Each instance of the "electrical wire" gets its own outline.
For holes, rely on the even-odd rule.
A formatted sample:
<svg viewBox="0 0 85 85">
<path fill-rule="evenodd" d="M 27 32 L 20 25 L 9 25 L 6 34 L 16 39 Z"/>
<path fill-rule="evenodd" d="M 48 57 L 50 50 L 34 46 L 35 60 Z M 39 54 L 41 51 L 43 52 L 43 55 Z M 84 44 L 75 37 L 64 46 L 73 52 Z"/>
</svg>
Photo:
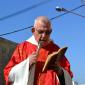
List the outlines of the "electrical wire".
<svg viewBox="0 0 85 85">
<path fill-rule="evenodd" d="M 19 11 L 12 14 L 10 14 L 6 16 L 0 18 L 0 21 L 13 17 L 23 13 L 31 10 L 37 7 L 47 3 L 50 1 L 53 1 L 51 0 L 46 0 L 44 1 L 39 3 L 32 6 Z"/>
<path fill-rule="evenodd" d="M 0 36 L 2 36 L 14 33 L 25 30 L 29 28 L 32 28 L 34 26 L 31 26 L 21 29 L 10 32 L 2 34 Z"/>
<path fill-rule="evenodd" d="M 2 34 L 0 36 L 2 36 L 10 34 L 17 32 L 22 31 L 29 28 L 32 28 L 34 26 L 31 26 L 21 29 L 10 32 Z M 66 13 L 61 14 L 52 18 L 50 18 L 51 21 L 57 18 L 59 18 L 63 16 L 64 15 L 68 14 L 70 12 L 66 12 Z M 85 5 L 81 5 L 71 10 L 72 11 L 76 10 L 84 6 L 85 6 Z"/>
</svg>

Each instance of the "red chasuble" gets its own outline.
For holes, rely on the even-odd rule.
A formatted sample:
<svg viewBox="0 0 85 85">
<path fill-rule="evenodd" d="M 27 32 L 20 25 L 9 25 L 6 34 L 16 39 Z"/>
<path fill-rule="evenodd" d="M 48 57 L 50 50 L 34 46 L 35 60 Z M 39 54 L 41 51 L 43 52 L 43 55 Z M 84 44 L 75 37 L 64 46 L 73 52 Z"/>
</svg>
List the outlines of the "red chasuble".
<svg viewBox="0 0 85 85">
<path fill-rule="evenodd" d="M 36 65 L 35 74 L 34 81 L 34 85 L 59 85 L 59 80 L 57 76 L 57 73 L 56 72 L 52 70 L 48 70 L 44 72 L 42 72 L 42 69 L 47 58 L 47 56 L 53 52 L 58 50 L 60 48 L 52 42 L 51 42 L 45 47 L 40 49 Z M 30 56 L 28 55 L 30 55 L 34 52 L 36 52 L 37 48 L 37 46 L 33 44 L 32 44 L 29 42 L 26 41 L 22 43 L 17 46 L 16 49 L 13 54 L 9 62 L 4 69 L 4 74 L 6 82 L 6 85 L 10 85 L 8 83 L 8 76 L 10 72 L 10 71 L 12 68 L 13 67 L 26 59 L 28 59 L 26 58 Z M 60 61 L 60 63 L 61 67 L 62 67 L 69 73 L 71 77 L 73 76 L 71 71 L 70 68 L 70 64 L 66 57 L 64 55 Z"/>
</svg>

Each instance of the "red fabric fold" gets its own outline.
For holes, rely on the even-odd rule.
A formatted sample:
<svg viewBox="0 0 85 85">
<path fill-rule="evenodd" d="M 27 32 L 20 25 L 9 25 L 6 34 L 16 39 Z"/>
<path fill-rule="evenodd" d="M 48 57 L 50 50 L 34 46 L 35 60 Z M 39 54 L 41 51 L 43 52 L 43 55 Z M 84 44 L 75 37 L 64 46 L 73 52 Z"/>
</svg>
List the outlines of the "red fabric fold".
<svg viewBox="0 0 85 85">
<path fill-rule="evenodd" d="M 56 79 L 57 75 L 53 70 L 51 70 L 47 72 L 45 80 L 45 84 L 43 85 L 60 85 L 60 83 L 58 79 L 57 78 Z"/>
</svg>

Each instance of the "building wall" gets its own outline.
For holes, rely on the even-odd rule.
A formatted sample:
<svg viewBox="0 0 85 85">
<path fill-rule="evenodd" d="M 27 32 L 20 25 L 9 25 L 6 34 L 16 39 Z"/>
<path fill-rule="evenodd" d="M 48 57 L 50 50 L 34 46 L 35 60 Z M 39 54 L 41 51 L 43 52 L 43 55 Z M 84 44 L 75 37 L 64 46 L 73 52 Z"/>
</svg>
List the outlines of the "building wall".
<svg viewBox="0 0 85 85">
<path fill-rule="evenodd" d="M 4 79 L 3 70 L 6 65 L 11 57 L 12 54 L 15 48 L 18 43 L 5 39 L 0 37 L 0 85 L 5 85 L 5 83 Z"/>
</svg>

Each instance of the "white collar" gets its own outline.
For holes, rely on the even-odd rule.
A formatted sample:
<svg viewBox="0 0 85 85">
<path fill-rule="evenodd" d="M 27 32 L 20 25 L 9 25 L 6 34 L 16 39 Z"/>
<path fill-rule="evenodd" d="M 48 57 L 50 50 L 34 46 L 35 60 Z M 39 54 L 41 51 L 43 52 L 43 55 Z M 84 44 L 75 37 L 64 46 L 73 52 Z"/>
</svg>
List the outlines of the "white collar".
<svg viewBox="0 0 85 85">
<path fill-rule="evenodd" d="M 31 43 L 37 46 L 38 46 L 38 42 L 36 41 L 34 36 L 33 35 L 28 39 L 26 41 Z"/>
</svg>

